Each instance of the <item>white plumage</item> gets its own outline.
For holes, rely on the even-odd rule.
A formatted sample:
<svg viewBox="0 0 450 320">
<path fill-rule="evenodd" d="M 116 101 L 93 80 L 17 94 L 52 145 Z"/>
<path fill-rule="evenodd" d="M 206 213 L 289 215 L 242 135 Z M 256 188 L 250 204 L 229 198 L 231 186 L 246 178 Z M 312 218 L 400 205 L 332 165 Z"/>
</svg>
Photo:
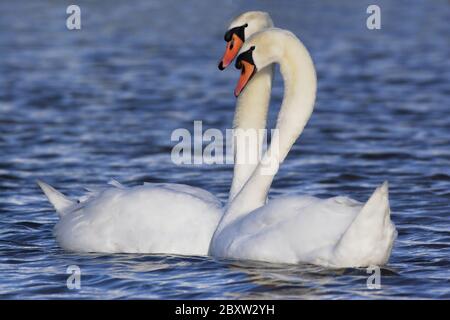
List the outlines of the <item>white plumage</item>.
<svg viewBox="0 0 450 320">
<path fill-rule="evenodd" d="M 388 187 L 386 182 L 376 190 L 368 202 L 364 204 L 346 197 L 335 197 L 327 199 L 321 199 L 310 196 L 288 196 L 272 199 L 265 205 L 240 218 L 224 229 L 215 237 L 213 254 L 216 256 L 284 263 L 310 263 L 330 267 L 353 267 L 373 265 L 383 265 L 388 261 L 394 240 L 396 236 L 396 230 L 389 218 Z"/>
<path fill-rule="evenodd" d="M 59 245 L 66 250 L 81 252 L 134 253 L 168 253 L 190 255 L 206 255 L 210 240 L 222 213 L 220 201 L 207 191 L 186 185 L 174 184 L 149 184 L 128 188 L 115 182 L 113 186 L 89 195 L 79 203 L 71 201 L 50 186 L 39 181 L 39 184 L 60 215 L 60 219 L 56 225 L 54 232 Z"/>
</svg>

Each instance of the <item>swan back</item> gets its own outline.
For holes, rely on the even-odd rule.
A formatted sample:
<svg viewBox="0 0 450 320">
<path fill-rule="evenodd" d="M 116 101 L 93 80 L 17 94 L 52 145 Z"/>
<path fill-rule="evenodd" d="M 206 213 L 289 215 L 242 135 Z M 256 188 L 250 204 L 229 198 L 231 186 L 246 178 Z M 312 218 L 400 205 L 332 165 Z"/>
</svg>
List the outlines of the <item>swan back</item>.
<svg viewBox="0 0 450 320">
<path fill-rule="evenodd" d="M 66 250 L 81 252 L 103 252 L 114 253 L 118 252 L 135 253 L 165 253 L 199 255 L 207 254 L 210 240 L 222 214 L 221 202 L 210 193 L 202 189 L 180 184 L 147 184 L 129 188 L 116 183 L 112 186 L 98 191 L 92 191 L 79 202 L 72 202 L 71 207 L 66 207 L 63 214 L 54 229 L 54 233 L 60 246 Z M 44 190 L 58 191 L 45 184 L 40 183 L 41 187 L 50 187 Z M 54 203 L 54 195 L 50 200 Z"/>
<path fill-rule="evenodd" d="M 366 204 L 342 196 L 326 199 L 307 196 L 286 196 L 271 200 L 269 203 L 235 220 L 233 224 L 227 226 L 216 236 L 216 240 L 210 250 L 215 256 L 242 259 L 283 263 L 310 263 L 330 267 L 363 267 L 373 265 L 384 265 L 388 261 L 397 233 L 395 227 L 390 218 L 387 183 L 377 188 Z"/>
</svg>

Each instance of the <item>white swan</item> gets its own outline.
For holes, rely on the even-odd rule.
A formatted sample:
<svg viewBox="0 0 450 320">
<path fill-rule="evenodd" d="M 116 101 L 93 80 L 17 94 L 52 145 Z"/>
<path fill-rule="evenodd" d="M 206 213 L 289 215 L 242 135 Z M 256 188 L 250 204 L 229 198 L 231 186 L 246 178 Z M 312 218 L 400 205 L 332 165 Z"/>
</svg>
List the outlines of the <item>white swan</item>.
<svg viewBox="0 0 450 320">
<path fill-rule="evenodd" d="M 209 251 L 211 255 L 218 257 L 286 263 L 295 263 L 304 262 L 333 267 L 358 267 L 372 265 L 383 265 L 388 261 L 396 234 L 396 229 L 390 218 L 387 182 L 377 188 L 368 201 L 364 204 L 345 197 L 337 197 L 326 200 L 308 196 L 292 196 L 282 197 L 265 203 L 268 192 L 279 165 L 286 157 L 291 147 L 303 130 L 313 110 L 316 92 L 316 74 L 312 60 L 307 50 L 299 40 L 290 32 L 278 29 L 268 29 L 255 34 L 244 43 L 235 65 L 243 70 L 235 91 L 237 97 L 259 70 L 273 63 L 279 63 L 285 86 L 285 92 L 276 127 L 278 131 L 272 138 L 272 143 L 254 172 L 234 199 L 228 204 L 225 212 L 212 239 Z M 272 164 L 275 170 L 267 170 L 267 164 Z M 278 141 L 277 146 L 273 141 Z"/>
<path fill-rule="evenodd" d="M 175 184 L 146 184 L 130 188 L 125 187 L 114 181 L 111 186 L 96 192 L 91 192 L 78 202 L 71 200 L 44 182 L 38 181 L 39 185 L 60 216 L 54 231 L 58 244 L 65 250 L 81 252 L 132 253 L 166 253 L 190 255 L 207 255 L 210 241 L 222 214 L 221 202 L 209 192 L 191 186 Z M 267 14 L 260 12 L 249 12 L 234 19 L 229 29 L 246 24 L 246 36 L 248 37 L 260 29 L 271 26 L 271 21 Z M 242 164 L 235 170 L 231 189 L 238 192 L 257 164 Z M 268 102 L 270 94 L 272 72 L 263 71 L 254 79 L 255 90 L 266 88 L 268 93 L 264 98 Z M 265 128 L 265 117 L 249 119 L 245 122 L 236 121 L 239 128 Z M 242 104 L 258 105 L 259 100 L 244 94 L 237 102 L 237 110 L 242 110 Z M 243 155 L 237 147 L 236 158 L 240 159 Z M 231 59 L 232 61 L 239 50 L 240 46 Z"/>
</svg>

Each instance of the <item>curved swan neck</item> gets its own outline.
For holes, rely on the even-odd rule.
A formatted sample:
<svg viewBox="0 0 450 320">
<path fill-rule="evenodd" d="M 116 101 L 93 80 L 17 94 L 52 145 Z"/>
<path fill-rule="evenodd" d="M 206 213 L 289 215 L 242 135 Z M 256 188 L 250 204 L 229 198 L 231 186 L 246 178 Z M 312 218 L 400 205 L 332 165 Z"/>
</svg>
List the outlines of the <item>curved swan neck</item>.
<svg viewBox="0 0 450 320">
<path fill-rule="evenodd" d="M 279 63 L 285 87 L 283 100 L 277 120 L 276 130 L 272 137 L 272 143 L 248 181 L 232 202 L 228 204 L 227 209 L 217 229 L 216 233 L 238 218 L 263 205 L 267 196 L 274 177 L 278 170 L 280 163 L 284 160 L 292 146 L 303 130 L 312 113 L 315 101 L 317 84 L 315 68 L 312 60 L 307 50 L 299 40 L 291 33 L 277 29 L 266 32 L 270 40 L 270 45 L 280 48 L 270 62 Z M 265 36 L 261 33 L 259 37 Z"/>
<path fill-rule="evenodd" d="M 269 106 L 273 75 L 274 66 L 270 65 L 256 74 L 237 100 L 233 128 L 233 140 L 235 153 L 234 156 L 234 173 L 229 195 L 229 202 L 231 202 L 241 189 L 252 174 L 258 164 L 262 151 L 264 136 L 264 129 L 266 128 L 267 114 Z"/>
</svg>

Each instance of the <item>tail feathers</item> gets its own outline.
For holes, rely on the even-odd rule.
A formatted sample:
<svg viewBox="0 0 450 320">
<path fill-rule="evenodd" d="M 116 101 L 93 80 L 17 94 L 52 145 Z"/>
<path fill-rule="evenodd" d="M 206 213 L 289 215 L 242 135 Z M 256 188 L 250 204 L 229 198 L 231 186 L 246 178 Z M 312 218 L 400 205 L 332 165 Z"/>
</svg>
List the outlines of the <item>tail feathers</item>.
<svg viewBox="0 0 450 320">
<path fill-rule="evenodd" d="M 69 207 L 73 206 L 76 202 L 72 200 L 69 199 L 60 192 L 55 189 L 49 185 L 43 182 L 38 180 L 37 183 L 42 190 L 45 194 L 50 202 L 61 217 L 64 216 L 65 213 Z"/>
<path fill-rule="evenodd" d="M 344 265 L 349 265 L 359 267 L 373 265 L 383 265 L 388 261 L 395 238 L 397 233 L 394 225 L 390 219 L 390 211 L 388 195 L 388 183 L 387 181 L 377 188 L 342 236 L 335 248 L 336 259 Z"/>
</svg>

